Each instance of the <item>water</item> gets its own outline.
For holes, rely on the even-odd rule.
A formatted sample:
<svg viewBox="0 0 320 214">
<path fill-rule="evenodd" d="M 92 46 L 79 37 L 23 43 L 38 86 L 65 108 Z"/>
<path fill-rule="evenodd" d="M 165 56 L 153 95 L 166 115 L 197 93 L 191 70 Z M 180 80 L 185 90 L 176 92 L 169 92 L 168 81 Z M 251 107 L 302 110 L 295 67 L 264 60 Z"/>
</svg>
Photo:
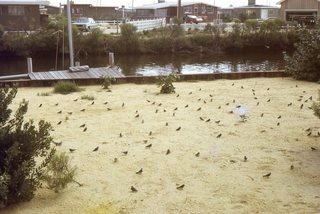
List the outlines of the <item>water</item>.
<svg viewBox="0 0 320 214">
<path fill-rule="evenodd" d="M 282 53 L 260 53 L 245 53 L 223 54 L 207 55 L 193 54 L 181 56 L 164 55 L 122 56 L 115 55 L 115 64 L 120 67 L 124 75 L 141 75 L 146 76 L 164 74 L 174 72 L 185 74 L 202 73 L 227 72 L 256 71 L 283 70 L 284 68 L 284 62 Z M 26 59 L 18 57 L 0 57 L 0 75 L 6 75 L 26 73 L 27 69 Z M 55 69 L 55 56 L 33 56 L 33 68 L 35 72 L 53 70 Z M 82 65 L 88 65 L 91 67 L 103 67 L 108 66 L 108 56 L 91 56 L 80 60 Z M 61 71 L 61 63 L 59 62 L 58 67 Z M 65 61 L 65 65 L 68 65 L 69 61 Z"/>
</svg>

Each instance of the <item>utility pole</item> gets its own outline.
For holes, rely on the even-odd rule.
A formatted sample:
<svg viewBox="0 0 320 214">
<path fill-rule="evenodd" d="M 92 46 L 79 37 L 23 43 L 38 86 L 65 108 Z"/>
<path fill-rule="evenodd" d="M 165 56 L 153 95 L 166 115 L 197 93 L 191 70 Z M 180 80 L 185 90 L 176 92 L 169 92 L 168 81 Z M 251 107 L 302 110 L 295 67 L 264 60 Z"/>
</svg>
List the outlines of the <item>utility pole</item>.
<svg viewBox="0 0 320 214">
<path fill-rule="evenodd" d="M 70 63 L 70 67 L 73 67 L 74 65 L 74 60 L 73 45 L 73 41 L 72 36 L 73 38 L 72 32 L 71 15 L 71 11 L 70 0 L 67 0 L 67 13 L 68 25 L 68 29 L 69 45 L 69 49 Z"/>
<path fill-rule="evenodd" d="M 181 0 L 178 0 L 177 11 L 177 19 L 180 20 L 180 19 L 181 13 L 180 15 L 181 9 Z"/>
</svg>

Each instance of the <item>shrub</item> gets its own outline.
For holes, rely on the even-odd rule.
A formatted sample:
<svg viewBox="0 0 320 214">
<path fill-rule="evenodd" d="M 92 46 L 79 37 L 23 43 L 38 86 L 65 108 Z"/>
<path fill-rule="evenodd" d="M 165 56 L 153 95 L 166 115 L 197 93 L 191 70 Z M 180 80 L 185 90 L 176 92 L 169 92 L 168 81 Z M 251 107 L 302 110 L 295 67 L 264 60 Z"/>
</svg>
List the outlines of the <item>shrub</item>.
<svg viewBox="0 0 320 214">
<path fill-rule="evenodd" d="M 160 88 L 161 87 L 160 93 L 175 93 L 175 87 L 173 86 L 173 82 L 177 82 L 175 81 L 179 80 L 179 76 L 178 76 L 175 74 L 168 74 L 170 75 L 163 76 L 159 76 L 157 79 L 157 84 Z"/>
<path fill-rule="evenodd" d="M 34 196 L 35 191 L 40 187 L 46 172 L 51 172 L 52 168 L 47 168 L 55 156 L 55 149 L 50 147 L 50 143 L 54 141 L 50 135 L 52 128 L 50 124 L 42 120 L 38 124 L 38 128 L 35 126 L 33 121 L 24 122 L 24 115 L 26 114 L 28 107 L 28 102 L 23 100 L 16 111 L 15 115 L 11 117 L 12 110 L 8 108 L 17 94 L 17 89 L 0 89 L 0 208 L 19 202 L 31 200 Z M 55 173 L 52 177 L 52 181 L 56 183 L 65 176 L 65 182 L 68 183 L 67 177 L 70 175 L 62 171 L 63 175 L 56 177 Z M 53 163 L 59 164 L 59 166 L 67 167 L 68 162 L 63 162 L 58 159 Z M 66 184 L 59 187 L 63 188 Z"/>
<path fill-rule="evenodd" d="M 48 92 L 40 92 L 42 93 L 37 93 L 37 96 L 50 96 L 50 93 Z"/>
<path fill-rule="evenodd" d="M 77 92 L 81 91 L 81 90 L 78 85 L 74 82 L 66 81 L 61 81 L 57 82 L 54 86 L 54 93 L 67 94 L 74 93 L 72 92 Z"/>
<path fill-rule="evenodd" d="M 314 115 L 318 117 L 320 120 L 320 91 L 319 89 L 319 94 L 318 101 L 313 103 L 312 106 L 313 112 L 314 110 Z"/>
<path fill-rule="evenodd" d="M 1 24 L 0 27 L 0 37 L 1 39 L 4 34 L 4 28 Z"/>
<path fill-rule="evenodd" d="M 116 81 L 115 80 L 114 78 L 107 76 L 102 76 L 100 79 L 101 84 L 104 89 L 109 89 L 110 85 L 111 87 L 112 82 Z"/>
<path fill-rule="evenodd" d="M 81 96 L 81 99 L 84 100 L 91 100 L 91 101 L 95 99 L 95 97 L 93 96 L 88 95 L 85 95 Z"/>
<path fill-rule="evenodd" d="M 320 54 L 319 56 L 320 50 L 320 29 L 319 25 L 316 29 L 312 30 L 306 30 L 302 32 L 300 37 L 300 41 L 295 45 L 296 49 L 291 57 L 285 54 L 285 58 L 286 64 L 285 68 L 286 72 L 293 76 L 294 78 L 302 80 L 315 81 L 320 81 L 320 74 L 319 70 L 320 66 Z"/>
</svg>

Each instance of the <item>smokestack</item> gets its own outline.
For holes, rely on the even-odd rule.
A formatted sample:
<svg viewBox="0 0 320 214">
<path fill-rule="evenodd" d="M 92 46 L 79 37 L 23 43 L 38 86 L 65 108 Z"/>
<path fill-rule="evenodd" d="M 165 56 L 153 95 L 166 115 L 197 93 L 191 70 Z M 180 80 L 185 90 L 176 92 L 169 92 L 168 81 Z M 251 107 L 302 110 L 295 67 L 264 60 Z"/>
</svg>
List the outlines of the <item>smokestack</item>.
<svg viewBox="0 0 320 214">
<path fill-rule="evenodd" d="M 254 0 L 248 0 L 248 5 L 251 6 L 256 4 L 256 1 Z"/>
</svg>

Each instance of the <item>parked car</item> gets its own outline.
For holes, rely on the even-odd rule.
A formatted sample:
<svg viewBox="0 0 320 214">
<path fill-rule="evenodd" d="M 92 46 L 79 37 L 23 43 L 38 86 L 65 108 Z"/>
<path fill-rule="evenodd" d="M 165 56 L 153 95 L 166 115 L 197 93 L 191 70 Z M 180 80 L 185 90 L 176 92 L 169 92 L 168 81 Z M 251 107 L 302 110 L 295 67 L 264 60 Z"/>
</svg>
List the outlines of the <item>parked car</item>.
<svg viewBox="0 0 320 214">
<path fill-rule="evenodd" d="M 203 22 L 203 19 L 200 17 L 193 15 L 185 15 L 183 19 L 186 23 L 194 23 L 199 24 L 197 23 Z"/>
<path fill-rule="evenodd" d="M 99 27 L 98 26 L 98 25 L 94 20 L 93 18 L 84 17 L 81 17 L 77 18 L 75 22 L 74 21 L 73 25 L 77 26 L 78 29 L 82 31 L 89 31 L 93 28 Z"/>
</svg>

